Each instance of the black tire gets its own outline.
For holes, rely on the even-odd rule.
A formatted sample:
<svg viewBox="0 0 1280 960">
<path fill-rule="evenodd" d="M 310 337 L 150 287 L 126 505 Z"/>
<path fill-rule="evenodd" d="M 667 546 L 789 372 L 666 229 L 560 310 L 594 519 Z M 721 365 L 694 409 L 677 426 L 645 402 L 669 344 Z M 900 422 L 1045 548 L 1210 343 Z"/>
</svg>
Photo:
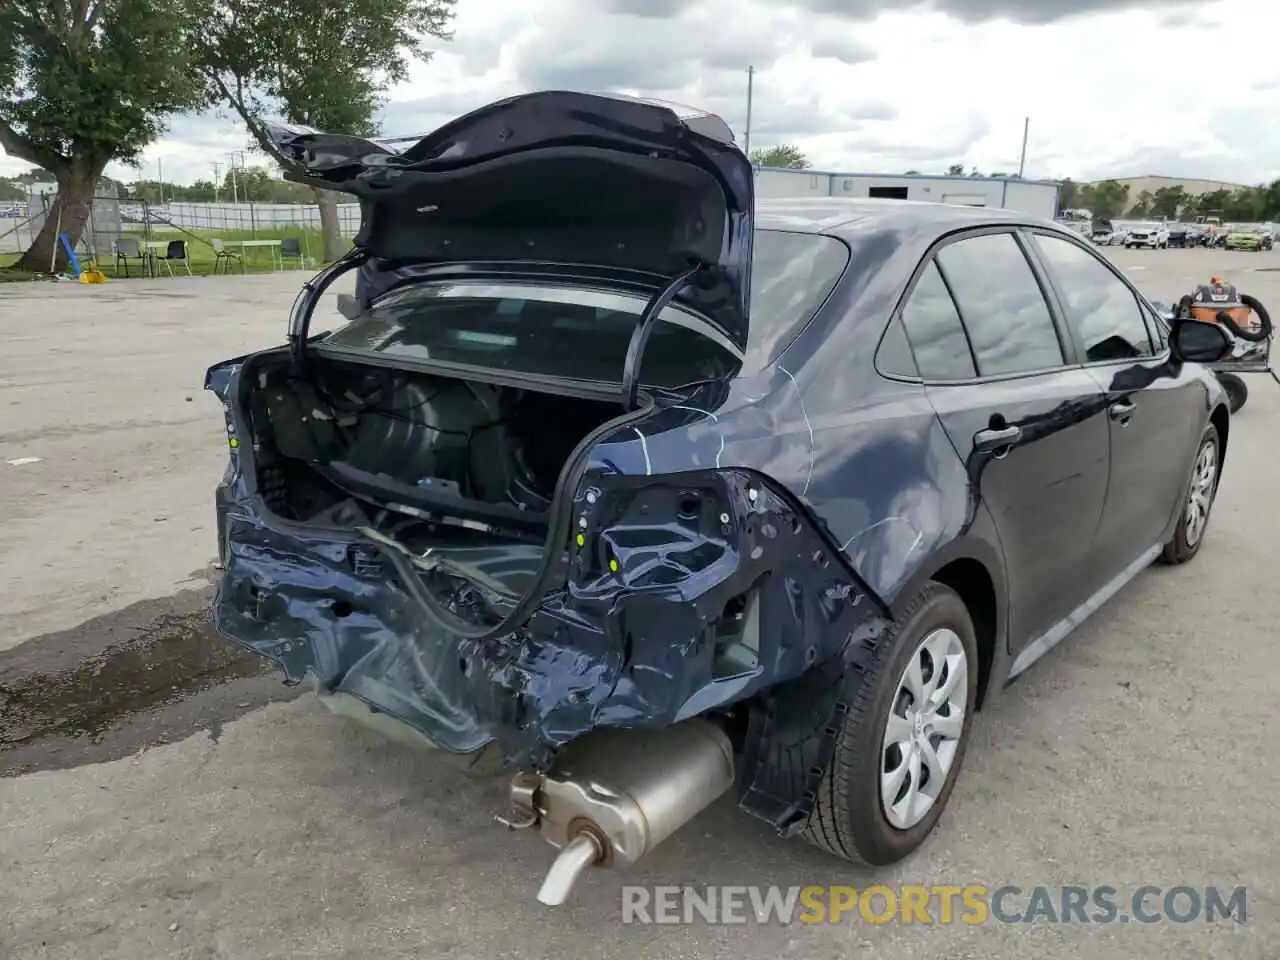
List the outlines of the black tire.
<svg viewBox="0 0 1280 960">
<path fill-rule="evenodd" d="M 1237 375 L 1228 373 L 1217 374 L 1217 378 L 1227 394 L 1229 411 L 1234 414 L 1244 406 L 1248 398 L 1248 389 L 1244 380 Z"/>
<path fill-rule="evenodd" d="M 1159 558 L 1162 563 L 1173 565 L 1186 563 L 1197 555 L 1203 543 L 1221 475 L 1222 453 L 1220 440 L 1216 428 L 1210 423 L 1206 428 L 1197 447 L 1180 510 L 1178 523 L 1172 537 L 1165 545 Z M 1214 474 L 1207 502 L 1202 526 L 1199 534 L 1193 541 L 1189 538 L 1188 519 L 1188 509 L 1192 485 L 1196 482 L 1197 466 L 1200 462 L 1201 453 L 1210 443 L 1213 447 L 1215 462 Z"/>
<path fill-rule="evenodd" d="M 888 636 L 880 639 L 872 660 L 862 671 L 849 670 L 844 700 L 850 706 L 842 721 L 834 755 L 819 786 L 813 810 L 802 834 L 808 842 L 854 864 L 878 866 L 899 861 L 917 849 L 930 834 L 946 806 L 961 769 L 974 718 L 979 664 L 974 626 L 964 603 L 952 589 L 931 581 L 912 599 Z M 964 721 L 954 757 L 943 787 L 927 814 L 917 823 L 902 831 L 888 821 L 880 795 L 880 777 L 884 762 L 883 736 L 898 693 L 899 681 L 922 641 L 933 631 L 948 627 L 959 637 L 967 663 L 967 691 Z"/>
</svg>

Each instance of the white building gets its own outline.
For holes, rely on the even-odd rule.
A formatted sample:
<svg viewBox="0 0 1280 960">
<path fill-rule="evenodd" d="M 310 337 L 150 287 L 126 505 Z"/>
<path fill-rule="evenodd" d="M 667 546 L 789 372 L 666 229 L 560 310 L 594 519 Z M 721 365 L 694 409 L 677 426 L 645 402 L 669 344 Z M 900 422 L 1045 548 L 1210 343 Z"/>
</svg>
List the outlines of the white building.
<svg viewBox="0 0 1280 960">
<path fill-rule="evenodd" d="M 1008 209 L 1046 219 L 1053 219 L 1057 211 L 1059 184 L 1053 181 L 958 176 L 890 175 L 827 172 L 814 170 L 760 167 L 756 169 L 756 196 L 763 198 L 816 197 L 826 196 L 883 198 L 940 202 L 961 205 Z"/>
</svg>

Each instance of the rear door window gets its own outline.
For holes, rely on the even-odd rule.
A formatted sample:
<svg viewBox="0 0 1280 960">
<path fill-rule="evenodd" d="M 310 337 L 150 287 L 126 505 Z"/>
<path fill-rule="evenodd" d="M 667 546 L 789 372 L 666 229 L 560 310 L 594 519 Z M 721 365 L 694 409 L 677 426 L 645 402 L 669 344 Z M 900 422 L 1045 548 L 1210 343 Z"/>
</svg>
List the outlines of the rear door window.
<svg viewBox="0 0 1280 960">
<path fill-rule="evenodd" d="M 925 380 L 938 381 L 972 379 L 978 375 L 963 324 L 955 303 L 936 265 L 931 263 L 924 268 L 902 310 L 902 323 L 913 351 L 920 377 Z"/>
<path fill-rule="evenodd" d="M 1016 238 L 1010 233 L 995 233 L 966 238 L 946 245 L 935 257 L 957 306 L 973 350 L 979 376 L 988 377 L 1037 371 L 1063 366 L 1064 357 L 1056 326 L 1040 285 Z"/>
<path fill-rule="evenodd" d="M 1051 272 L 1062 299 L 1067 321 L 1082 343 L 1086 362 L 1095 363 L 1153 356 L 1158 350 L 1153 344 L 1143 310 L 1135 293 L 1114 271 L 1089 251 L 1067 240 L 1039 233 L 1034 239 Z"/>
</svg>

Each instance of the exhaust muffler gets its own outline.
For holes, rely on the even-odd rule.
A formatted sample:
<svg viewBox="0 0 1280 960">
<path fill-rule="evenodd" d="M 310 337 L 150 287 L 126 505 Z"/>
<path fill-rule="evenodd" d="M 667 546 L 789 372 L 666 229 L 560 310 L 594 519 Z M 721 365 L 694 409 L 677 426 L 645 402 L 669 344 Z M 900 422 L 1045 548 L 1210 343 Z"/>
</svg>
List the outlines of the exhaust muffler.
<svg viewBox="0 0 1280 960">
<path fill-rule="evenodd" d="M 548 772 L 540 776 L 521 774 L 511 782 L 512 810 L 524 812 L 523 822 L 506 821 L 511 827 L 537 825 L 543 838 L 561 850 L 539 889 L 538 901 L 551 906 L 564 904 L 577 880 L 591 867 L 625 867 L 631 865 L 696 816 L 731 787 L 734 780 L 733 747 L 720 727 L 697 718 L 664 729 L 599 729 L 565 746 Z"/>
</svg>

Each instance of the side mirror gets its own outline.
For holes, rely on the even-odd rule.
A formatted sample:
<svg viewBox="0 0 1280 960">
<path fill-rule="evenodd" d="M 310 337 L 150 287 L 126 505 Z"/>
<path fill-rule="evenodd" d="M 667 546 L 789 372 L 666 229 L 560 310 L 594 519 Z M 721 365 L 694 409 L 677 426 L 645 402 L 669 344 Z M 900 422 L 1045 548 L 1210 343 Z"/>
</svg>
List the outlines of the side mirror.
<svg viewBox="0 0 1280 960">
<path fill-rule="evenodd" d="M 1188 362 L 1215 364 L 1230 354 L 1233 346 L 1232 338 L 1220 325 L 1187 319 L 1176 321 L 1170 333 L 1170 345 L 1172 353 L 1177 359 Z"/>
</svg>

